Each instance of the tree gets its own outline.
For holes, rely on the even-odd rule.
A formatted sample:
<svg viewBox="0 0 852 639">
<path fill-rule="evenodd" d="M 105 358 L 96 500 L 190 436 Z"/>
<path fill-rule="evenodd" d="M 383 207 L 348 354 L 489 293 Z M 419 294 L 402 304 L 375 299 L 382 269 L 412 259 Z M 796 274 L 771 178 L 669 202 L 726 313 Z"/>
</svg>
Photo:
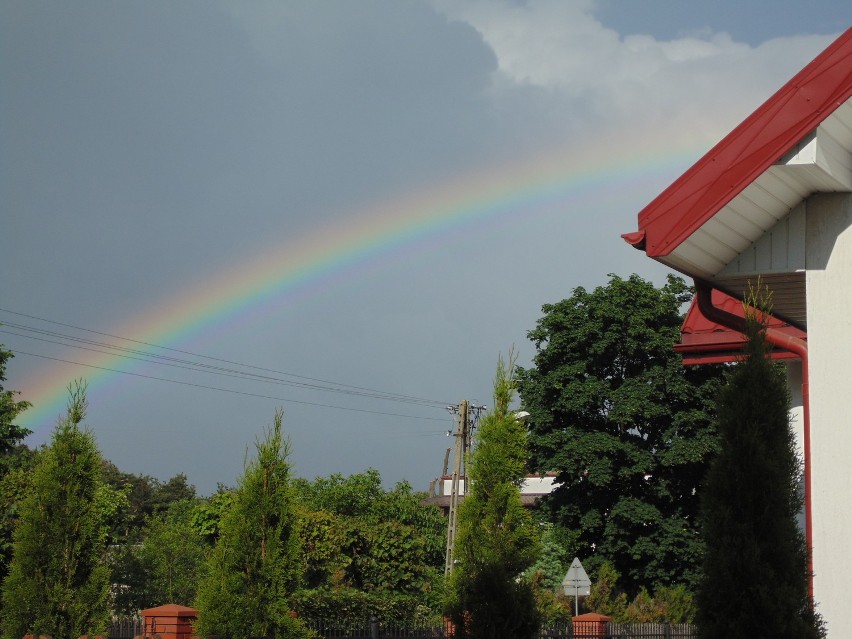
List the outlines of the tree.
<svg viewBox="0 0 852 639">
<path fill-rule="evenodd" d="M 298 499 L 305 568 L 305 589 L 298 594 L 299 611 L 311 617 L 341 623 L 354 602 L 359 602 L 355 609 L 359 622 L 367 609 L 381 620 L 395 621 L 410 620 L 439 611 L 442 592 L 446 522 L 438 509 L 421 503 L 427 494 L 414 492 L 408 482 L 398 482 L 392 490 L 384 490 L 378 470 L 370 469 L 347 477 L 339 474 L 307 480 L 293 480 Z"/>
<path fill-rule="evenodd" d="M 470 489 L 459 509 L 454 555 L 456 562 L 450 575 L 448 609 L 458 637 L 521 639 L 537 635 L 539 622 L 532 585 L 522 575 L 537 559 L 539 544 L 537 527 L 530 512 L 523 507 L 519 488 L 525 477 L 528 458 L 525 427 L 510 408 L 514 392 L 512 369 L 515 359 L 510 355 L 508 366 L 500 358 L 494 384 L 494 408 L 482 418 L 475 435 L 475 447 L 470 459 L 468 474 Z"/>
<path fill-rule="evenodd" d="M 296 478 L 293 483 L 300 502 L 312 510 L 329 512 L 338 515 L 376 519 L 381 517 L 378 507 L 384 493 L 379 471 L 371 468 L 362 473 L 357 473 L 346 477 L 337 472 L 328 477 L 318 477 L 311 481 Z"/>
<path fill-rule="evenodd" d="M 31 431 L 14 423 L 18 415 L 32 405 L 27 401 L 16 401 L 15 396 L 20 392 L 11 390 L 5 390 L 2 384 L 6 380 L 5 371 L 8 360 L 14 357 L 14 353 L 3 349 L 0 343 L 0 464 L 4 457 L 14 450 L 15 446 L 29 435 Z"/>
<path fill-rule="evenodd" d="M 194 601 L 198 582 L 202 573 L 207 548 L 204 540 L 193 527 L 191 521 L 194 505 L 191 500 L 174 501 L 168 511 L 151 516 L 147 522 L 145 538 L 140 550 L 141 563 L 145 569 L 146 579 L 151 599 L 150 605 L 157 605 L 166 602 L 176 602 L 188 605 Z"/>
<path fill-rule="evenodd" d="M 534 470 L 557 472 L 557 488 L 542 504 L 552 522 L 577 534 L 578 543 L 569 553 L 580 557 L 592 572 L 608 559 L 622 576 L 624 589 L 633 597 L 641 588 L 684 583 L 694 587 L 700 572 L 702 546 L 698 529 L 698 490 L 710 459 L 718 448 L 713 422 L 714 402 L 722 371 L 716 366 L 684 367 L 674 349 L 682 320 L 681 307 L 691 296 L 683 280 L 671 276 L 661 289 L 635 275 L 626 280 L 612 275 L 609 283 L 590 292 L 577 287 L 569 299 L 543 306 L 543 316 L 528 334 L 536 348 L 532 368 L 518 370 L 518 384 L 523 408 L 529 412 L 530 444 Z"/>
<path fill-rule="evenodd" d="M 162 514 L 168 512 L 173 505 L 180 502 L 191 501 L 196 499 L 197 493 L 194 485 L 188 483 L 187 475 L 183 473 L 178 473 L 167 481 L 163 483 L 155 480 L 154 485 L 151 508 L 153 514 Z"/>
<path fill-rule="evenodd" d="M 235 490 L 219 483 L 216 493 L 207 498 L 201 500 L 196 503 L 191 519 L 191 526 L 210 546 L 214 546 L 220 535 L 221 527 L 221 522 L 224 516 L 233 506 Z"/>
<path fill-rule="evenodd" d="M 257 458 L 249 462 L 235 492 L 231 509 L 225 513 L 220 523 L 220 534 L 210 560 L 207 573 L 199 587 L 197 602 L 199 610 L 199 632 L 232 639 L 254 636 L 277 638 L 308 636 L 300 621 L 290 615 L 290 599 L 301 579 L 298 532 L 290 482 L 289 445 L 282 432 L 282 413 L 279 409 L 275 415 L 273 426 L 256 443 Z"/>
<path fill-rule="evenodd" d="M 801 470 L 789 419 L 790 401 L 783 371 L 771 361 L 765 337 L 764 312 L 748 311 L 746 319 L 747 345 L 743 361 L 737 366 L 719 399 L 718 424 L 722 446 L 709 471 L 702 496 L 703 533 L 706 545 L 704 572 L 698 594 L 698 625 L 702 637 L 738 637 L 813 638 L 824 636 L 822 622 L 809 601 L 807 549 L 796 519 L 803 502 L 800 488 Z M 768 314 L 772 300 L 759 290 L 752 294 L 752 308 L 760 308 Z"/>
<path fill-rule="evenodd" d="M 57 425 L 50 444 L 41 454 L 33 474 L 31 488 L 20 507 L 20 519 L 14 535 L 14 553 L 9 574 L 3 586 L 3 632 L 8 639 L 18 639 L 26 633 L 70 639 L 86 634 L 103 634 L 108 619 L 109 571 L 105 562 L 106 521 L 117 505 L 116 496 L 101 479 L 101 458 L 92 433 L 79 427 L 86 414 L 85 386 L 79 382 L 71 386 L 67 415 Z"/>
<path fill-rule="evenodd" d="M 5 351 L 0 343 L 0 584 L 6 576 L 12 555 L 12 534 L 17 521 L 18 505 L 22 499 L 28 483 L 27 479 L 28 471 L 34 464 L 35 453 L 20 443 L 32 432 L 14 423 L 18 415 L 32 405 L 25 401 L 16 401 L 17 391 L 5 390 L 2 384 L 6 379 L 5 375 L 6 363 L 15 355 L 10 351 Z"/>
<path fill-rule="evenodd" d="M 36 463 L 37 453 L 22 445 L 17 450 L 10 453 L 5 461 L 5 466 L 0 475 L 0 585 L 7 575 L 13 552 L 13 533 L 18 521 L 20 506 L 29 489 L 31 472 Z"/>
<path fill-rule="evenodd" d="M 446 536 L 446 521 L 437 508 L 422 504 L 427 494 L 414 491 L 407 481 L 398 482 L 391 491 L 383 488 L 380 473 L 373 468 L 366 471 L 345 477 L 340 474 L 334 474 L 327 478 L 318 477 L 311 481 L 296 478 L 294 485 L 300 503 L 308 511 L 331 514 L 340 521 L 355 519 L 362 530 L 378 525 L 395 524 L 403 537 L 416 537 L 422 547 L 424 565 L 428 567 L 443 567 Z M 341 524 L 351 528 L 351 524 Z"/>
</svg>

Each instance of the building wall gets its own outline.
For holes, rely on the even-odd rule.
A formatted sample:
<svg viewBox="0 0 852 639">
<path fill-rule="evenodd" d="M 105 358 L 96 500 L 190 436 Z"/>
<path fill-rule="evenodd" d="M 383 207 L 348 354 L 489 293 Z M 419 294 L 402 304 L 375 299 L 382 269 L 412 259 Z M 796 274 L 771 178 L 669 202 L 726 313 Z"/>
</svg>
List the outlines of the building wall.
<svg viewBox="0 0 852 639">
<path fill-rule="evenodd" d="M 521 486 L 521 495 L 543 495 L 552 492 L 555 487 L 555 474 L 546 474 L 528 476 L 523 482 Z M 438 495 L 450 495 L 452 492 L 452 477 L 443 476 L 441 479 Z M 462 476 L 459 480 L 459 493 L 465 493 L 465 480 Z"/>
<path fill-rule="evenodd" d="M 790 420 L 796 443 L 800 462 L 804 461 L 804 412 L 802 388 L 803 379 L 802 362 L 798 360 L 788 360 L 786 364 L 787 374 L 787 382 L 791 398 Z M 804 535 L 806 528 L 804 507 L 799 514 L 797 522 L 801 531 Z M 804 494 L 804 481 L 801 485 L 802 494 Z"/>
<path fill-rule="evenodd" d="M 852 194 L 823 194 L 811 197 L 807 203 L 807 267 L 806 271 L 811 429 L 814 586 L 818 609 L 828 623 L 829 637 L 852 637 L 852 617 L 849 613 L 849 578 L 852 573 L 852 433 L 852 411 L 849 406 L 852 395 Z"/>
</svg>

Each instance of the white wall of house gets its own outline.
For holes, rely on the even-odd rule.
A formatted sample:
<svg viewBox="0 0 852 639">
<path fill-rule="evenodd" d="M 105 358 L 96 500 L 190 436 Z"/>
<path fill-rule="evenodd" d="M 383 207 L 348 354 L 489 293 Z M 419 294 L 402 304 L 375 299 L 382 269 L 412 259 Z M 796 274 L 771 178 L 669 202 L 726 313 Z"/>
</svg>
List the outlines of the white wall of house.
<svg viewBox="0 0 852 639">
<path fill-rule="evenodd" d="M 788 360 L 786 365 L 787 371 L 787 382 L 791 398 L 790 420 L 796 443 L 800 462 L 804 462 L 804 412 L 802 388 L 802 360 Z M 806 529 L 804 507 L 798 516 L 798 525 L 804 535 Z M 801 487 L 804 494 L 804 482 Z"/>
<path fill-rule="evenodd" d="M 852 194 L 840 193 L 815 195 L 807 201 L 806 271 L 810 398 L 814 588 L 819 611 L 828 623 L 829 637 L 852 637 L 852 616 L 849 611 L 849 579 L 852 574 L 852 263 Z"/>
<path fill-rule="evenodd" d="M 555 475 L 549 475 L 540 475 L 528 476 L 524 481 L 521 487 L 521 495 L 541 495 L 550 493 L 555 487 Z M 439 495 L 450 495 L 452 492 L 452 477 L 443 476 L 441 480 Z M 459 478 L 459 491 L 464 494 L 464 489 L 465 478 Z"/>
</svg>

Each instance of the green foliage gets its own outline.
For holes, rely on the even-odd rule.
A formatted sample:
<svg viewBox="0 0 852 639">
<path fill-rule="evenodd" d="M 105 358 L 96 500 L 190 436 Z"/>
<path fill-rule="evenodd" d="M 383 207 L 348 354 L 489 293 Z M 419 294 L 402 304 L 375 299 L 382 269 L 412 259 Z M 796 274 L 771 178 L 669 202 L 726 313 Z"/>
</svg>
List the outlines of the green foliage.
<svg viewBox="0 0 852 639">
<path fill-rule="evenodd" d="M 513 359 L 511 355 L 508 367 L 500 358 L 494 384 L 494 407 L 481 421 L 475 435 L 475 447 L 468 464 L 471 487 L 459 509 L 454 555 L 455 563 L 450 578 L 447 607 L 459 637 L 524 638 L 537 634 L 539 622 L 533 588 L 523 574 L 533 563 L 538 555 L 539 543 L 537 527 L 530 513 L 521 504 L 520 486 L 525 476 L 527 456 L 525 427 L 509 408 L 515 391 L 512 373 Z"/>
<path fill-rule="evenodd" d="M 111 537 L 114 543 L 137 543 L 141 541 L 146 521 L 150 516 L 166 512 L 174 502 L 196 499 L 196 488 L 188 483 L 186 475 L 179 473 L 164 483 L 150 476 L 122 472 L 111 461 L 103 460 L 102 473 L 105 481 L 117 491 L 124 493 L 127 497 L 127 502 L 118 516 L 111 531 Z"/>
<path fill-rule="evenodd" d="M 350 532 L 338 516 L 324 511 L 303 511 L 299 513 L 300 519 L 300 534 L 303 546 L 302 551 L 305 564 L 304 575 L 304 582 L 307 588 L 319 588 L 324 586 L 336 588 L 347 584 L 347 570 L 354 559 L 345 553 L 345 549 L 351 545 Z"/>
<path fill-rule="evenodd" d="M 673 623 L 693 623 L 696 617 L 697 609 L 694 596 L 683 584 L 671 587 L 659 587 L 655 592 L 655 597 L 664 620 Z"/>
<path fill-rule="evenodd" d="M 12 533 L 18 517 L 18 504 L 22 498 L 27 485 L 28 468 L 32 468 L 34 453 L 20 443 L 32 432 L 14 423 L 17 417 L 30 406 L 30 402 L 16 401 L 17 391 L 5 390 L 2 383 L 6 380 L 6 363 L 15 355 L 10 351 L 5 350 L 0 343 L 0 584 L 7 574 L 12 552 Z"/>
<path fill-rule="evenodd" d="M 763 316 L 770 311 L 764 300 L 755 299 L 751 302 L 763 312 L 748 312 L 746 324 L 748 338 L 744 360 L 734 371 L 719 400 L 718 425 L 723 447 L 708 472 L 702 500 L 703 531 L 707 549 L 702 580 L 698 595 L 698 623 L 702 637 L 748 637 L 803 638 L 824 636 L 822 622 L 811 607 L 808 595 L 807 553 L 804 538 L 795 521 L 803 501 L 799 488 L 801 470 L 789 421 L 789 398 L 783 371 L 769 359 Z"/>
<path fill-rule="evenodd" d="M 14 357 L 14 352 L 5 350 L 0 343 L 0 464 L 4 456 L 13 451 L 17 444 L 32 432 L 14 423 L 17 416 L 32 405 L 27 401 L 15 401 L 15 396 L 19 394 L 16 390 L 5 390 L 2 384 L 6 380 L 5 371 L 8 360 Z"/>
<path fill-rule="evenodd" d="M 411 528 L 423 543 L 423 561 L 426 567 L 444 568 L 447 531 L 447 523 L 439 508 L 432 506 L 424 505 L 423 501 L 428 495 L 422 491 L 414 491 L 408 481 L 401 481 L 396 484 L 392 490 L 385 492 L 381 501 L 380 511 L 384 521 L 395 521 Z"/>
<path fill-rule="evenodd" d="M 86 413 L 85 385 L 78 383 L 70 388 L 71 395 L 67 415 L 55 428 L 50 446 L 43 451 L 33 472 L 31 487 L 20 506 L 20 519 L 14 535 L 14 557 L 3 590 L 3 632 L 8 639 L 18 639 L 26 633 L 69 639 L 86 634 L 103 634 L 108 617 L 109 572 L 105 562 L 105 543 L 108 531 L 107 521 L 120 500 L 101 479 L 101 458 L 92 434 L 78 427 Z"/>
<path fill-rule="evenodd" d="M 443 563 L 446 523 L 438 509 L 421 504 L 426 494 L 414 492 L 408 482 L 400 482 L 390 491 L 383 490 L 379 473 L 371 469 L 363 473 L 344 477 L 338 474 L 312 481 L 294 480 L 294 487 L 298 492 L 300 504 L 301 533 L 305 563 L 305 582 L 308 588 L 357 588 L 369 593 L 390 592 L 400 594 L 423 593 L 430 600 L 436 588 L 440 589 L 442 578 L 436 571 Z"/>
<path fill-rule="evenodd" d="M 189 605 L 195 600 L 197 585 L 201 577 L 206 556 L 207 544 L 192 525 L 193 501 L 187 500 L 174 502 L 167 512 L 153 515 L 147 523 L 145 538 L 139 553 L 141 563 L 145 570 L 146 584 L 150 600 L 146 607 L 157 605 L 167 602 Z"/>
<path fill-rule="evenodd" d="M 436 615 L 429 606 L 423 605 L 422 598 L 416 595 L 408 595 L 389 592 L 376 592 L 368 593 L 357 589 L 345 587 L 334 589 L 321 588 L 298 591 L 293 600 L 295 609 L 302 618 L 328 622 L 340 627 L 363 627 L 364 621 L 376 616 L 380 624 L 397 625 L 405 621 L 417 624 L 438 623 L 441 615 Z"/>
<path fill-rule="evenodd" d="M 597 576 L 590 589 L 590 593 L 585 602 L 588 609 L 597 613 L 610 616 L 617 621 L 624 619 L 627 606 L 627 596 L 624 592 L 620 591 L 617 583 L 620 576 L 610 561 L 604 561 L 597 570 Z"/>
<path fill-rule="evenodd" d="M 301 503 L 312 511 L 324 511 L 343 516 L 377 519 L 381 518 L 380 503 L 384 492 L 382 488 L 380 473 L 374 469 L 368 469 L 365 473 L 353 474 L 347 477 L 337 473 L 326 478 L 316 477 L 313 482 L 299 478 L 293 480 L 293 487 Z"/>
<path fill-rule="evenodd" d="M 360 574 L 361 586 L 365 591 L 378 590 L 401 592 L 418 590 L 423 581 L 424 557 L 423 540 L 412 527 L 392 521 L 371 525 L 361 531 L 361 538 L 364 543 L 363 551 L 357 555 L 354 565 Z"/>
<path fill-rule="evenodd" d="M 407 481 L 398 482 L 391 491 L 383 490 L 380 473 L 372 468 L 364 472 L 345 477 L 340 474 L 334 474 L 327 478 L 319 477 L 312 482 L 302 479 L 294 479 L 294 488 L 300 502 L 307 510 L 328 512 L 341 517 L 357 518 L 363 522 L 383 522 L 394 521 L 415 528 L 423 539 L 426 563 L 437 567 L 443 564 L 446 536 L 446 522 L 437 508 L 422 505 L 426 493 L 414 491 Z"/>
<path fill-rule="evenodd" d="M 181 473 L 164 484 L 150 477 L 123 473 L 110 462 L 105 462 L 103 468 L 113 489 L 124 496 L 124 502 L 111 523 L 109 560 L 112 576 L 112 606 L 115 613 L 128 615 L 137 614 L 139 610 L 170 602 L 191 603 L 195 592 L 195 582 L 199 573 L 199 554 L 211 545 L 192 524 L 192 518 L 195 513 L 195 488 L 186 484 L 186 476 Z M 168 576 L 171 564 L 179 565 L 180 574 Z"/>
<path fill-rule="evenodd" d="M 119 616 L 137 616 L 141 610 L 159 605 L 166 602 L 154 598 L 146 569 L 140 557 L 141 545 L 133 543 L 112 544 L 107 554 L 108 562 L 110 568 L 111 596 L 110 605 L 112 614 Z"/>
<path fill-rule="evenodd" d="M 652 596 L 646 588 L 642 587 L 632 601 L 628 602 L 628 596 L 618 586 L 619 574 L 610 562 L 606 561 L 601 564 L 590 590 L 590 594 L 585 601 L 585 609 L 610 616 L 618 623 L 648 623 L 652 622 L 693 623 L 695 615 L 694 597 L 683 584 L 672 587 L 658 587 Z"/>
<path fill-rule="evenodd" d="M 550 519 L 562 528 L 577 532 L 577 544 L 572 550 L 592 572 L 608 559 L 623 575 L 625 591 L 635 596 L 642 585 L 649 587 L 685 583 L 693 588 L 699 576 L 703 548 L 698 530 L 698 491 L 709 461 L 719 447 L 712 420 L 722 371 L 715 366 L 684 367 L 673 347 L 679 338 L 681 307 L 691 294 L 682 279 L 671 277 L 660 290 L 634 274 L 627 280 L 612 275 L 609 283 L 590 292 L 578 287 L 569 299 L 543 306 L 543 316 L 528 336 L 537 347 L 532 368 L 517 370 L 522 407 L 532 414 L 528 420 L 533 470 L 557 473 L 558 488 L 541 504 Z"/>
<path fill-rule="evenodd" d="M 241 639 L 247 636 L 259 636 L 275 638 L 306 637 L 307 632 L 300 622 L 290 615 L 290 599 L 302 580 L 298 533 L 290 483 L 289 446 L 282 433 L 282 412 L 277 410 L 272 428 L 256 444 L 257 456 L 248 465 L 234 494 L 232 507 L 221 518 L 219 536 L 209 562 L 207 572 L 198 589 L 197 606 L 200 612 L 198 630 L 201 634 L 215 634 L 226 639 Z"/>
<path fill-rule="evenodd" d="M 187 476 L 183 473 L 178 473 L 165 482 L 155 481 L 153 490 L 151 510 L 153 514 L 158 514 L 165 513 L 171 509 L 177 503 L 195 500 L 197 496 L 196 490 L 194 486 L 188 483 Z"/>
<path fill-rule="evenodd" d="M 562 580 L 572 559 L 561 531 L 551 524 L 542 521 L 539 525 L 541 532 L 541 551 L 536 561 L 525 573 L 528 579 L 536 579 L 537 588 L 553 591 L 560 589 Z"/>
<path fill-rule="evenodd" d="M 635 623 L 650 623 L 659 620 L 663 617 L 662 612 L 659 608 L 656 601 L 649 593 L 646 588 L 642 587 L 634 599 L 627 607 L 625 614 L 625 621 Z"/>
<path fill-rule="evenodd" d="M 36 464 L 37 453 L 21 444 L 5 456 L 3 468 L 0 472 L 0 585 L 6 576 L 12 559 L 13 545 L 13 533 L 19 518 L 20 505 L 28 491 L 30 486 L 31 473 Z"/>
<path fill-rule="evenodd" d="M 225 513 L 231 509 L 234 501 L 234 490 L 219 485 L 216 492 L 210 497 L 196 503 L 191 520 L 192 525 L 196 532 L 204 538 L 208 544 L 213 545 L 219 537 L 221 521 Z"/>
</svg>

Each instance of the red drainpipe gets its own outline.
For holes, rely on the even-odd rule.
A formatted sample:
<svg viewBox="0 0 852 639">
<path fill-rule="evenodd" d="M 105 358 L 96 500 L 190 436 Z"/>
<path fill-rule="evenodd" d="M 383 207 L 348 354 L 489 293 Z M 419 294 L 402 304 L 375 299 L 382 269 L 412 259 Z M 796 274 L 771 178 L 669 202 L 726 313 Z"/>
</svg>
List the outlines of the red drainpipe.
<svg viewBox="0 0 852 639">
<path fill-rule="evenodd" d="M 810 421 L 809 396 L 808 353 L 807 341 L 786 334 L 775 328 L 767 327 L 766 338 L 769 343 L 794 353 L 802 359 L 802 390 L 804 421 L 803 428 L 804 481 L 805 485 L 804 505 L 805 511 L 805 532 L 808 560 L 808 595 L 813 606 L 813 565 L 812 552 L 813 538 L 812 533 L 811 478 Z M 709 320 L 741 333 L 745 333 L 745 319 L 714 306 L 712 302 L 712 286 L 705 282 L 695 279 L 695 285 L 699 310 Z"/>
</svg>

